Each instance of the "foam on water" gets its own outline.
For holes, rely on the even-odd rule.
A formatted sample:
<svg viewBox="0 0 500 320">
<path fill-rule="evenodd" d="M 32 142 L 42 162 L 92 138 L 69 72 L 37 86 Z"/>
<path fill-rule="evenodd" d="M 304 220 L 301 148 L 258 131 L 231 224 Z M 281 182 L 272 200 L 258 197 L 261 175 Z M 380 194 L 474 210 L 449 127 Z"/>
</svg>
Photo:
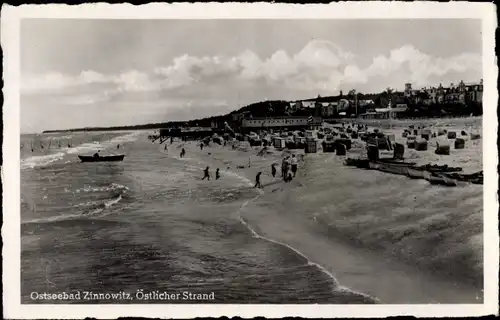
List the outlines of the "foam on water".
<svg viewBox="0 0 500 320">
<path fill-rule="evenodd" d="M 102 201 L 90 201 L 83 203 L 79 203 L 73 207 L 90 207 L 91 209 L 82 213 L 69 214 L 65 214 L 54 216 L 47 217 L 28 220 L 22 222 L 23 224 L 40 223 L 49 223 L 70 220 L 78 219 L 91 216 L 94 216 L 113 206 L 122 200 L 122 194 L 117 195 L 119 196 L 113 198 Z M 104 214 L 100 215 L 102 217 L 110 213 L 109 212 Z"/>
<path fill-rule="evenodd" d="M 84 143 L 74 147 L 51 148 L 61 151 L 53 154 L 32 156 L 21 160 L 21 169 L 33 169 L 37 167 L 43 167 L 60 160 L 63 159 L 66 154 L 76 154 L 90 152 L 105 149 L 109 147 L 115 147 L 116 145 L 121 143 L 132 142 L 138 139 L 140 135 L 140 132 L 135 132 L 113 138 L 109 140 L 100 142 L 96 141 Z M 57 138 L 51 137 L 48 139 L 54 140 Z M 74 161 L 67 161 L 64 163 L 69 163 Z M 69 138 L 72 136 L 63 136 Z"/>
<path fill-rule="evenodd" d="M 35 219 L 27 220 L 28 221 L 23 221 L 22 224 L 41 223 L 47 223 L 56 222 L 60 221 L 67 220 L 77 219 L 82 217 L 81 214 L 62 214 L 64 215 L 53 216 Z"/>
<path fill-rule="evenodd" d="M 64 157 L 65 153 L 60 152 L 58 153 L 40 156 L 34 156 L 24 159 L 21 160 L 20 167 L 22 169 L 32 169 L 36 167 L 39 167 L 46 166 L 56 161 L 60 160 Z"/>
<path fill-rule="evenodd" d="M 117 190 L 129 190 L 129 188 L 125 186 L 116 183 L 112 183 L 112 184 L 108 186 L 98 187 L 85 185 L 83 188 L 76 189 L 75 191 L 76 193 L 85 192 L 101 192 Z"/>
<path fill-rule="evenodd" d="M 95 214 L 103 212 L 106 209 L 116 204 L 122 200 L 122 194 L 121 194 L 117 197 L 103 202 L 102 205 L 95 209 L 90 211 L 85 215 L 95 215 Z M 109 212 L 106 214 L 100 215 L 103 216 L 109 214 Z"/>
<path fill-rule="evenodd" d="M 237 216 L 239 220 L 251 233 L 253 237 L 259 239 L 273 243 L 287 248 L 303 258 L 307 261 L 307 264 L 315 267 L 325 274 L 332 280 L 335 285 L 336 289 L 335 290 L 339 292 L 347 292 L 362 296 L 371 300 L 376 303 L 380 303 L 379 299 L 360 292 L 357 292 L 339 284 L 336 279 L 334 275 L 325 268 L 319 264 L 310 260 L 307 256 L 298 250 L 291 246 L 287 244 L 261 235 L 256 232 L 241 215 L 241 211 L 250 203 L 259 199 L 265 192 L 261 189 L 255 189 L 259 194 L 251 199 L 246 201 L 242 204 L 237 212 Z M 252 182 L 247 178 L 236 173 L 231 171 L 225 171 L 225 174 L 229 175 L 242 181 L 249 186 L 253 186 Z"/>
<path fill-rule="evenodd" d="M 366 298 L 371 299 L 373 302 L 380 303 L 379 299 L 360 292 L 357 292 L 339 284 L 334 275 L 325 268 L 319 264 L 310 260 L 307 256 L 298 250 L 293 247 L 289 245 L 258 234 L 248 223 L 240 214 L 241 210 L 245 207 L 251 202 L 257 200 L 264 192 L 251 199 L 244 202 L 240 208 L 238 212 L 238 217 L 240 221 L 251 233 L 253 237 L 259 239 L 273 243 L 285 247 L 294 252 L 306 260 L 308 265 L 313 266 L 317 268 L 331 279 L 335 285 L 335 291 L 342 292 L 347 292 L 362 296 Z"/>
</svg>

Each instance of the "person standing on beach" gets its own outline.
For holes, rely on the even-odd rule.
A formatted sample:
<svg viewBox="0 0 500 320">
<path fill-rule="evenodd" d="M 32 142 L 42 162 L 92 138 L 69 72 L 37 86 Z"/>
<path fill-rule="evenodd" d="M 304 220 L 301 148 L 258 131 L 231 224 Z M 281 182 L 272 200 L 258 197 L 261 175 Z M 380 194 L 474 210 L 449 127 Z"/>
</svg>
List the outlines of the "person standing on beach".
<svg viewBox="0 0 500 320">
<path fill-rule="evenodd" d="M 167 144 L 165 144 L 164 147 L 164 151 L 168 151 Z"/>
<path fill-rule="evenodd" d="M 254 188 L 262 188 L 261 182 L 260 180 L 261 172 L 258 172 L 256 176 L 256 182 Z"/>
<path fill-rule="evenodd" d="M 297 176 L 296 175 L 298 164 L 298 160 L 295 155 L 292 155 L 291 164 L 291 170 L 293 174 L 293 177 Z"/>
<path fill-rule="evenodd" d="M 181 159 L 182 158 L 186 155 L 184 154 L 186 153 L 184 148 L 182 148 L 180 155 Z"/>
<path fill-rule="evenodd" d="M 216 179 L 217 181 L 220 177 L 219 168 L 217 168 L 216 171 Z"/>
<path fill-rule="evenodd" d="M 204 177 L 202 179 L 203 181 L 206 177 L 208 181 L 209 179 L 210 181 L 209 167 L 210 166 L 207 166 L 204 171 Z"/>
<path fill-rule="evenodd" d="M 271 166 L 271 171 L 273 178 L 274 178 L 277 172 L 275 165 L 277 165 L 273 163 Z"/>
<path fill-rule="evenodd" d="M 288 158 L 287 156 L 284 160 L 284 175 L 283 177 L 286 182 L 288 176 L 288 172 L 290 168 L 289 156 Z"/>
<path fill-rule="evenodd" d="M 282 161 L 281 168 L 281 172 L 282 178 L 285 178 L 286 161 L 286 159 L 285 157 Z"/>
<path fill-rule="evenodd" d="M 203 150 L 204 144 L 202 143 L 200 143 L 200 150 Z"/>
</svg>

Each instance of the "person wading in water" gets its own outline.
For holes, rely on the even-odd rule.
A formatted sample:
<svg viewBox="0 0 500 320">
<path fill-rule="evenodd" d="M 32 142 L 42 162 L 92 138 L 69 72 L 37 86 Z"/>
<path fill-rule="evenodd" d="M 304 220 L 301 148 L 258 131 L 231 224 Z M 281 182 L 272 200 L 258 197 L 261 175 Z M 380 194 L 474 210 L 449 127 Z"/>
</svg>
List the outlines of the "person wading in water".
<svg viewBox="0 0 500 320">
<path fill-rule="evenodd" d="M 292 155 L 291 164 L 291 170 L 293 174 L 293 177 L 297 176 L 296 175 L 298 164 L 298 160 L 295 155 Z"/>
<path fill-rule="evenodd" d="M 220 176 L 219 168 L 216 169 L 216 175 L 215 173 L 216 177 L 216 181 L 217 180 L 221 177 Z"/>
<path fill-rule="evenodd" d="M 256 176 L 256 182 L 254 188 L 262 188 L 261 182 L 260 179 L 262 172 L 258 172 Z"/>
<path fill-rule="evenodd" d="M 209 181 L 210 180 L 209 167 L 207 166 L 204 171 L 204 177 L 202 179 L 203 181 L 206 177 Z"/>
</svg>

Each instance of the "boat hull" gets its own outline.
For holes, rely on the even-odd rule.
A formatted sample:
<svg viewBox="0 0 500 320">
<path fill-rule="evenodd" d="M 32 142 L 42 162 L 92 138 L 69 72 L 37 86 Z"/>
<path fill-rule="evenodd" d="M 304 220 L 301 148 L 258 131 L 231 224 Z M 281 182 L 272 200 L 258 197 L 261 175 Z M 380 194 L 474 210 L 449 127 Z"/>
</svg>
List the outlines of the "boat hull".
<svg viewBox="0 0 500 320">
<path fill-rule="evenodd" d="M 434 175 L 430 172 L 424 172 L 424 177 L 430 184 L 435 185 L 439 185 L 451 187 L 455 187 L 457 186 L 457 182 L 455 180 L 447 178 L 442 176 L 438 176 Z"/>
<path fill-rule="evenodd" d="M 378 162 L 378 170 L 389 173 L 401 175 L 408 175 L 408 168 L 413 164 L 401 163 L 382 162 Z"/>
<path fill-rule="evenodd" d="M 424 175 L 423 171 L 418 170 L 411 168 L 407 168 L 407 173 L 409 178 L 410 177 L 412 179 L 424 179 Z"/>
<path fill-rule="evenodd" d="M 82 163 L 83 162 L 114 162 L 123 161 L 125 155 L 118 155 L 114 156 L 101 156 L 97 157 L 89 156 L 78 156 Z"/>
</svg>

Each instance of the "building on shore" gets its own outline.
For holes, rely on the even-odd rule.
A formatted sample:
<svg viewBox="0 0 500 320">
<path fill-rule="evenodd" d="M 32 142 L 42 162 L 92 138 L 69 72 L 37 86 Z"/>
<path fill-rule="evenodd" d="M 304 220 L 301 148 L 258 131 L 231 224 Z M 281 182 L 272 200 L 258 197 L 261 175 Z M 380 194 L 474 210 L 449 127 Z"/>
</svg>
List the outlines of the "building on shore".
<svg viewBox="0 0 500 320">
<path fill-rule="evenodd" d="M 412 89 L 412 83 L 406 83 L 405 85 L 404 98 L 411 104 L 421 104 L 425 105 L 438 104 L 458 104 L 477 103 L 482 104 L 483 88 L 483 81 L 482 79 L 477 83 L 465 83 L 462 81 L 457 85 L 451 83 L 449 87 L 443 87 L 441 83 L 436 87 L 433 86 L 429 87 L 424 87 L 420 89 Z"/>
<path fill-rule="evenodd" d="M 314 110 L 316 106 L 316 101 L 293 101 L 295 102 L 290 102 L 288 106 L 286 111 L 292 114 L 297 112 L 301 110 Z"/>
<path fill-rule="evenodd" d="M 338 113 L 338 102 L 316 102 L 315 107 L 315 115 L 320 117 L 327 118 L 332 117 L 333 115 Z"/>
<path fill-rule="evenodd" d="M 241 127 L 242 131 L 263 130 L 267 130 L 271 129 L 276 130 L 291 130 L 308 129 L 312 129 L 319 128 L 322 124 L 322 117 L 299 117 L 289 116 L 287 117 L 251 118 L 247 118 L 242 120 Z"/>
<path fill-rule="evenodd" d="M 394 107 L 382 108 L 375 108 L 374 110 L 370 110 L 370 111 L 359 115 L 360 118 L 365 119 L 390 119 L 388 118 L 395 119 L 402 117 L 400 116 L 402 115 L 408 111 L 408 107 L 407 106 L 402 104 L 399 104 Z"/>
</svg>

